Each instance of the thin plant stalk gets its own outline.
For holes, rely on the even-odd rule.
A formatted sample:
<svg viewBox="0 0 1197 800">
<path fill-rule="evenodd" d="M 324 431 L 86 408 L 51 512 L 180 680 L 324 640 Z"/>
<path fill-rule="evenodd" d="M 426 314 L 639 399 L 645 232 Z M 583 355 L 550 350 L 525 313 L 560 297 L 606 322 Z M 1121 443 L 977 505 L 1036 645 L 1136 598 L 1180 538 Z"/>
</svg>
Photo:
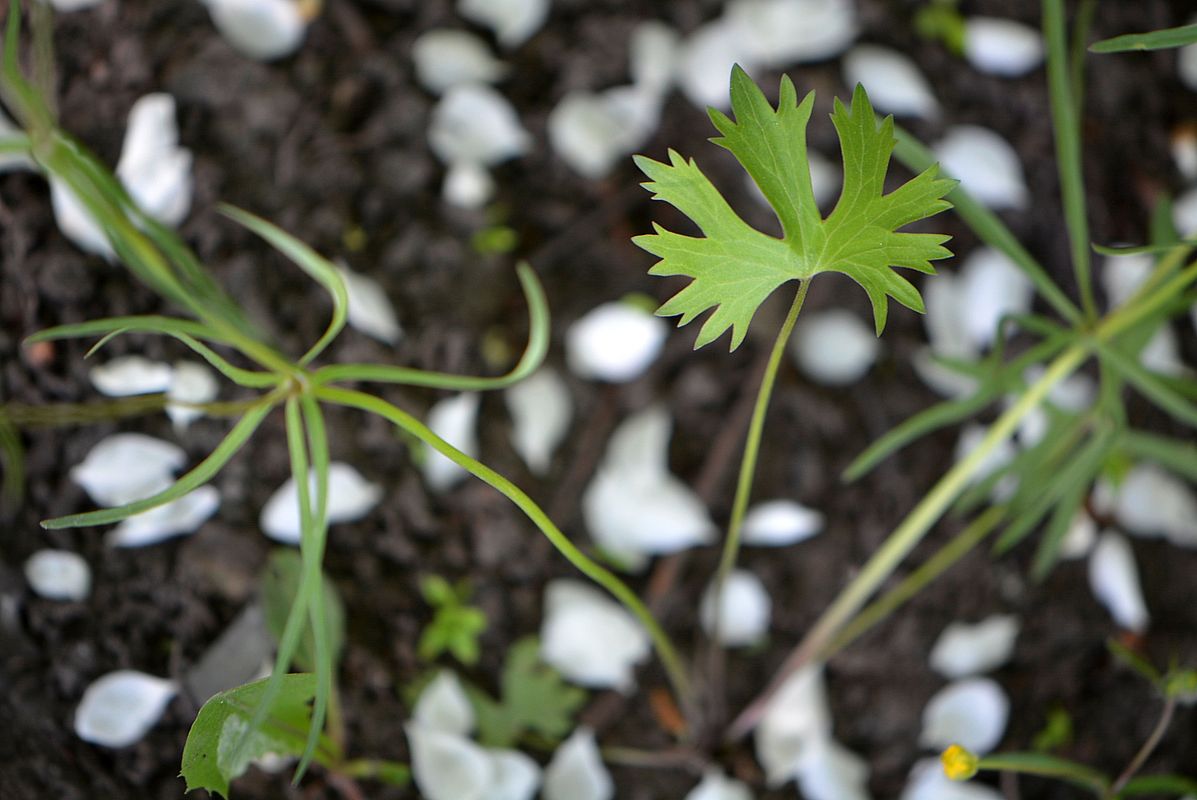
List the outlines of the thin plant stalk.
<svg viewBox="0 0 1197 800">
<path fill-rule="evenodd" d="M 1147 739 L 1134 756 L 1123 771 L 1103 795 L 1101 800 L 1111 800 L 1116 797 L 1142 768 L 1162 739 L 1171 723 L 1177 704 L 1177 697 L 1172 694 L 1166 694 L 1165 703 L 1160 717 Z"/>
<path fill-rule="evenodd" d="M 638 596 L 619 578 L 584 554 L 524 491 L 502 475 L 459 450 L 438 436 L 415 417 L 382 399 L 360 391 L 329 386 L 317 386 L 312 389 L 317 400 L 353 408 L 380 416 L 420 440 L 508 498 L 527 516 L 565 558 L 585 575 L 606 590 L 624 605 L 647 630 L 681 707 L 687 707 L 692 697 L 689 677 L 673 643 Z"/>
<path fill-rule="evenodd" d="M 1075 343 L 1062 353 L 1013 405 L 992 424 L 979 446 L 944 475 L 871 557 L 853 581 L 839 594 L 796 648 L 792 651 L 767 687 L 733 722 L 728 732 L 728 739 L 737 740 L 753 729 L 765 712 L 769 702 L 790 675 L 815 659 L 921 540 L 971 480 L 983 467 L 992 452 L 1012 434 L 1024 417 L 1039 405 L 1053 387 L 1077 369 L 1088 354 L 1087 348 Z"/>
</svg>

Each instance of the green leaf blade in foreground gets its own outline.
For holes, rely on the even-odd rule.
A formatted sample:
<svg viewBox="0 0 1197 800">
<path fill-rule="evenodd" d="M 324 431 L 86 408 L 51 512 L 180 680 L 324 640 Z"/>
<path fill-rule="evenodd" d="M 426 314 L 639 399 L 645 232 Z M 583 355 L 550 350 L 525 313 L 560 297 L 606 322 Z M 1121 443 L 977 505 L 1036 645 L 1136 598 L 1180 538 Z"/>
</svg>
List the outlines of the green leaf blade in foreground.
<svg viewBox="0 0 1197 800">
<path fill-rule="evenodd" d="M 879 124 L 862 86 L 855 91 L 851 110 L 837 100 L 832 120 L 840 139 L 844 160 L 844 188 L 838 203 L 826 221 L 819 214 L 812 191 L 805 132 L 815 100 L 812 92 L 800 104 L 791 80 L 783 78 L 776 110 L 740 67 L 732 72 L 732 104 L 735 120 L 713 109 L 710 117 L 722 136 L 713 141 L 731 152 L 765 195 L 783 227 L 782 240 L 748 227 L 735 213 L 697 166 L 671 150 L 669 165 L 638 156 L 637 164 L 651 180 L 643 186 L 684 213 L 700 227 L 706 238 L 686 237 L 654 225 L 655 233 L 634 238 L 635 244 L 662 259 L 649 273 L 692 277 L 694 281 L 657 310 L 662 316 L 680 316 L 679 326 L 714 308 L 695 341 L 699 348 L 732 329 L 731 350 L 738 348 L 758 307 L 783 282 L 810 278 L 821 272 L 842 272 L 863 287 L 872 302 L 876 332 L 880 334 L 886 322 L 888 297 L 920 313 L 924 306 L 916 288 L 892 268 L 934 273 L 931 262 L 952 256 L 943 245 L 950 237 L 934 234 L 899 233 L 897 229 L 952 207 L 944 198 L 956 182 L 938 177 L 935 165 L 888 195 L 883 194 L 885 177 L 896 141 L 891 117 Z"/>
<path fill-rule="evenodd" d="M 1166 49 L 1180 47 L 1197 42 L 1197 23 L 1172 28 L 1140 33 L 1122 35 L 1096 42 L 1089 47 L 1090 51 L 1096 53 L 1112 53 Z"/>
<path fill-rule="evenodd" d="M 281 689 L 272 704 L 262 725 L 247 739 L 243 736 L 249 728 L 256 709 L 263 697 L 268 679 L 259 680 L 215 695 L 204 704 L 191 727 L 184 747 L 180 775 L 186 780 L 186 790 L 204 789 L 228 798 L 230 781 L 242 774 L 253 760 L 269 753 L 295 757 L 303 751 L 311 719 L 311 703 L 316 691 L 316 676 L 309 674 L 290 674 L 283 677 Z M 327 766 L 340 758 L 335 746 L 323 736 L 316 758 Z"/>
</svg>

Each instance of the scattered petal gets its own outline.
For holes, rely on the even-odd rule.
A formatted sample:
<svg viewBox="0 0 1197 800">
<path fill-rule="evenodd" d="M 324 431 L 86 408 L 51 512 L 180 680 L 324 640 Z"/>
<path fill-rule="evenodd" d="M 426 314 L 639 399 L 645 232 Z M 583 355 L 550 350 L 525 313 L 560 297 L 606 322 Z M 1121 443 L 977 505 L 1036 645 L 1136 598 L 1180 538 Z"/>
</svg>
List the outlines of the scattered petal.
<svg viewBox="0 0 1197 800">
<path fill-rule="evenodd" d="M 429 91 L 438 95 L 457 85 L 476 83 L 490 84 L 502 79 L 508 72 L 507 66 L 493 56 L 487 44 L 480 38 L 469 32 L 457 30 L 438 29 L 429 31 L 418 37 L 412 45 L 412 54 L 417 75 L 422 85 Z"/>
<path fill-rule="evenodd" d="M 62 233 L 83 251 L 99 256 L 109 261 L 115 259 L 115 253 L 106 235 L 71 188 L 59 178 L 50 175 L 51 203 L 57 225 Z"/>
<path fill-rule="evenodd" d="M 1026 276 L 1009 257 L 997 250 L 986 247 L 975 251 L 965 260 L 958 279 L 960 311 L 965 333 L 978 348 L 989 347 L 995 339 L 998 324 L 1004 315 L 1028 313 L 1034 297 L 1034 287 Z"/>
<path fill-rule="evenodd" d="M 160 718 L 177 691 L 177 685 L 172 681 L 130 670 L 121 670 L 106 674 L 89 685 L 75 713 L 74 726 L 76 734 L 87 742 L 113 748 L 125 747 L 139 741 Z"/>
<path fill-rule="evenodd" d="M 1197 44 L 1189 44 L 1180 48 L 1177 59 L 1179 76 L 1183 84 L 1193 91 L 1197 91 Z"/>
<path fill-rule="evenodd" d="M 562 99 L 549 115 L 547 133 L 553 150 L 573 169 L 588 179 L 601 179 L 607 175 L 615 163 L 640 147 L 656 128 L 659 121 L 660 95 L 654 90 L 632 86 L 612 88 L 602 93 L 571 92 Z"/>
<path fill-rule="evenodd" d="M 169 402 L 166 408 L 166 412 L 177 430 L 185 429 L 189 424 L 204 415 L 204 411 L 192 406 L 213 402 L 219 393 L 219 385 L 213 371 L 203 364 L 187 361 L 179 361 L 174 364 L 171 383 L 167 393 Z"/>
<path fill-rule="evenodd" d="M 396 344 L 402 333 L 395 310 L 382 286 L 372 278 L 343 266 L 338 266 L 338 271 L 345 284 L 348 297 L 347 317 L 349 325 L 361 332 L 388 344 Z"/>
<path fill-rule="evenodd" d="M 1029 191 L 1026 185 L 1021 164 L 1015 151 L 1003 138 L 993 131 L 979 126 L 961 125 L 950 129 L 947 136 L 934 146 L 935 154 L 946 174 L 960 180 L 967 191 L 981 203 L 995 209 L 1023 209 L 1029 203 Z"/>
<path fill-rule="evenodd" d="M 81 601 L 88 596 L 91 586 L 91 572 L 88 563 L 79 555 L 71 551 L 44 549 L 36 552 L 25 562 L 24 571 L 27 581 L 35 593 L 46 599 L 68 601 Z"/>
<path fill-rule="evenodd" d="M 1089 578 L 1091 590 L 1097 599 L 1104 605 L 1121 628 L 1138 633 L 1145 631 L 1149 625 L 1150 617 L 1143 596 L 1136 563 L 1132 549 L 1125 538 L 1111 531 L 1102 533 L 1089 559 Z"/>
<path fill-rule="evenodd" d="M 306 33 L 306 23 L 295 0 L 205 0 L 214 24 L 226 41 L 244 55 L 257 60 L 270 61 L 285 57 L 297 50 Z"/>
<path fill-rule="evenodd" d="M 541 658 L 570 681 L 591 688 L 613 688 L 627 693 L 634 685 L 634 667 L 650 655 L 650 641 L 648 635 L 628 611 L 593 587 L 576 580 L 559 579 L 548 583 L 545 596 L 545 614 L 541 632 Z"/>
<path fill-rule="evenodd" d="M 846 84 L 850 86 L 861 84 L 868 92 L 870 101 L 880 111 L 898 116 L 913 116 L 933 120 L 939 116 L 939 105 L 928 82 L 914 62 L 899 51 L 874 45 L 860 45 L 853 48 L 844 56 L 843 63 Z"/>
<path fill-rule="evenodd" d="M 545 800 L 610 800 L 615 797 L 613 780 L 603 764 L 595 740 L 593 730 L 580 726 L 556 751 L 544 774 L 544 786 L 542 795 Z"/>
<path fill-rule="evenodd" d="M 1175 545 L 1192 548 L 1197 547 L 1197 498 L 1188 484 L 1172 473 L 1152 464 L 1139 464 L 1132 468 L 1124 478 L 1118 490 L 1115 512 L 1120 523 L 1129 532 L 1143 536 L 1162 536 Z"/>
<path fill-rule="evenodd" d="M 789 676 L 772 700 L 755 733 L 755 745 L 757 758 L 765 770 L 767 784 L 771 787 L 779 786 L 797 775 L 805 754 L 831 735 L 831 715 L 821 665 L 815 664 L 805 667 Z"/>
<path fill-rule="evenodd" d="M 661 96 L 671 88 L 678 73 L 681 43 L 680 37 L 675 29 L 657 20 L 648 20 L 638 24 L 632 31 L 629 46 L 629 71 L 635 85 Z"/>
<path fill-rule="evenodd" d="M 863 759 L 828 737 L 812 740 L 802 754 L 797 774 L 798 784 L 804 800 L 871 800 L 867 788 L 869 773 L 869 767 Z"/>
<path fill-rule="evenodd" d="M 1197 128 L 1190 124 L 1181 124 L 1173 128 L 1170 139 L 1172 157 L 1183 179 L 1191 185 L 1197 178 Z"/>
<path fill-rule="evenodd" d="M 742 36 L 724 16 L 700 27 L 683 42 L 679 56 L 678 81 L 683 92 L 692 103 L 703 110 L 709 106 L 725 110 L 730 107 L 729 78 L 733 65 L 739 64 L 747 69 L 751 66 L 751 59 Z"/>
<path fill-rule="evenodd" d="M 1108 307 L 1113 308 L 1124 304 L 1138 289 L 1154 270 L 1155 259 L 1150 253 L 1124 256 L 1106 256 L 1102 263 L 1101 278 L 1106 297 Z"/>
<path fill-rule="evenodd" d="M 179 147 L 175 100 L 170 94 L 153 92 L 138 99 L 131 109 L 121 154 L 115 173 L 144 213 L 168 226 L 176 226 L 183 221 L 191 207 L 192 193 L 192 155 L 189 150 Z"/>
<path fill-rule="evenodd" d="M 963 297 L 965 278 L 961 275 L 941 274 L 925 282 L 922 288 L 926 311 L 923 318 L 924 326 L 932 351 L 938 355 L 951 358 L 973 360 L 979 353 L 979 348 L 968 334 L 968 308 Z"/>
<path fill-rule="evenodd" d="M 174 537 L 193 533 L 214 514 L 219 507 L 221 498 L 218 490 L 211 486 L 201 486 L 183 497 L 159 507 L 135 515 L 124 520 L 106 536 L 105 544 L 115 547 L 139 547 L 154 544 Z"/>
<path fill-rule="evenodd" d="M 136 354 L 112 359 L 104 364 L 92 368 L 89 372 L 89 378 L 95 388 L 103 394 L 113 397 L 120 397 L 165 392 L 170 388 L 173 378 L 173 371 L 170 365 L 152 361 Z"/>
<path fill-rule="evenodd" d="M 422 728 L 465 737 L 472 732 L 475 722 L 474 709 L 455 674 L 447 670 L 442 670 L 423 690 L 413 710 L 412 717 Z"/>
<path fill-rule="evenodd" d="M 50 0 L 52 6 L 59 12 L 69 12 L 91 8 L 101 4 L 104 0 Z"/>
<path fill-rule="evenodd" d="M 1077 559 L 1089 555 L 1096 541 L 1097 535 L 1097 524 L 1089 514 L 1084 509 L 1080 509 L 1072 520 L 1061 544 L 1059 552 L 1060 557 L 1064 559 Z"/>
<path fill-rule="evenodd" d="M 976 16 L 965 19 L 964 53 L 969 62 L 981 72 L 1007 77 L 1017 77 L 1029 73 L 1042 63 L 1044 56 L 1043 37 L 1037 29 L 1008 19 Z"/>
<path fill-rule="evenodd" d="M 1183 377 L 1192 371 L 1181 358 L 1179 343 L 1172 328 L 1165 322 L 1158 328 L 1139 354 L 1139 361 L 1142 366 L 1151 371 L 1170 377 Z"/>
<path fill-rule="evenodd" d="M 430 410 L 428 416 L 428 427 L 438 436 L 459 450 L 472 457 L 477 456 L 478 446 L 476 430 L 476 422 L 480 399 L 478 393 L 462 393 L 437 402 Z M 447 490 L 468 477 L 468 472 L 445 456 L 429 448 L 422 468 L 425 479 L 432 490 L 439 492 Z"/>
<path fill-rule="evenodd" d="M 747 50 L 749 62 L 771 67 L 779 67 L 793 63 L 820 61 L 837 55 L 849 46 L 858 34 L 857 16 L 851 0 L 733 0 L 727 4 L 725 13 L 735 35 Z"/>
<path fill-rule="evenodd" d="M 844 386 L 854 383 L 865 375 L 875 362 L 880 348 L 876 336 L 854 313 L 838 309 L 821 312 L 811 312 L 800 319 L 792 347 L 793 354 L 800 369 L 816 382 L 831 386 Z"/>
<path fill-rule="evenodd" d="M 541 28 L 547 17 L 549 10 L 549 0 L 459 0 L 457 8 L 462 16 L 472 21 L 490 28 L 494 31 L 499 42 L 507 48 L 514 48 L 523 43 Z"/>
<path fill-rule="evenodd" d="M 978 482 L 995 471 L 1005 466 L 1016 454 L 1016 449 L 1012 441 L 1006 439 L 995 447 L 987 456 L 973 475 L 972 483 Z M 988 433 L 988 427 L 977 423 L 970 423 L 962 428 L 955 453 L 957 463 L 970 456 L 981 444 Z M 994 499 L 1000 501 L 1009 497 L 1017 487 L 1018 476 L 1008 473 L 998 483 L 993 492 Z"/>
<path fill-rule="evenodd" d="M 956 371 L 939 362 L 931 348 L 925 347 L 915 351 L 912 360 L 913 367 L 920 378 L 928 386 L 942 396 L 953 398 L 965 397 L 974 393 L 978 384 L 977 379 Z"/>
<path fill-rule="evenodd" d="M 771 599 L 764 585 L 756 575 L 745 569 L 733 569 L 727 578 L 719 605 L 718 623 L 718 642 L 727 647 L 745 647 L 758 643 L 767 635 L 771 614 Z M 700 619 L 704 630 L 710 637 L 716 634 L 716 585 L 713 581 L 704 593 L 700 608 Z"/>
<path fill-rule="evenodd" d="M 378 503 L 382 495 L 382 487 L 368 481 L 351 465 L 340 462 L 330 463 L 327 516 L 329 524 L 354 521 L 363 517 Z M 301 535 L 297 484 L 293 478 L 289 478 L 268 500 L 261 513 L 259 524 L 264 533 L 271 538 L 286 544 L 299 544 Z M 315 475 L 311 474 L 312 491 L 309 495 L 315 507 Z"/>
<path fill-rule="evenodd" d="M 1197 186 L 1186 191 L 1174 200 L 1172 211 L 1174 225 L 1179 236 L 1183 239 L 1187 239 L 1197 236 Z M 1197 46 L 1189 45 L 1193 52 L 1197 53 Z M 1197 63 L 1197 55 L 1192 59 Z"/>
<path fill-rule="evenodd" d="M 494 195 L 496 187 L 493 177 L 486 167 L 473 162 L 465 161 L 449 165 L 445 178 L 442 193 L 443 198 L 448 204 L 465 209 L 477 209 L 483 207 Z"/>
<path fill-rule="evenodd" d="M 540 784 L 542 776 L 541 768 L 533 759 L 520 751 L 503 749 L 492 749 L 487 751 L 492 760 L 493 777 L 485 800 L 531 800 Z"/>
<path fill-rule="evenodd" d="M 95 503 L 104 506 L 118 506 L 151 496 L 170 485 L 173 473 L 182 467 L 186 461 L 186 454 L 177 445 L 142 434 L 120 433 L 108 437 L 95 445 L 82 462 L 70 471 L 71 479 L 85 490 Z"/>
<path fill-rule="evenodd" d="M 985 785 L 974 782 L 953 781 L 944 774 L 939 758 L 920 760 L 912 770 L 908 781 L 899 800 L 1004 800 L 1005 795 Z"/>
<path fill-rule="evenodd" d="M 990 671 L 1003 665 L 1011 658 L 1020 627 L 1018 619 L 1011 615 L 994 615 L 976 624 L 952 623 L 941 633 L 930 654 L 930 666 L 938 673 L 949 679 L 958 679 Z"/>
<path fill-rule="evenodd" d="M 412 774 L 422 796 L 428 800 L 486 800 L 494 774 L 494 763 L 485 749 L 461 735 L 436 730 L 417 723 L 408 723 L 405 728 L 411 752 Z"/>
<path fill-rule="evenodd" d="M 811 538 L 822 531 L 824 524 L 824 514 L 789 500 L 774 500 L 758 504 L 750 508 L 744 518 L 742 526 L 742 540 L 745 545 L 764 546 L 784 546 Z"/>
<path fill-rule="evenodd" d="M 592 538 L 609 554 L 625 561 L 628 569 L 643 569 L 648 556 L 674 552 L 710 542 L 714 533 L 714 526 L 703 503 L 691 489 L 668 472 L 667 461 L 671 419 L 665 407 L 653 406 L 630 417 L 613 434 L 606 453 L 582 499 L 584 519 Z"/>
<path fill-rule="evenodd" d="M 956 743 L 977 754 L 984 754 L 993 750 L 1001 740 L 1006 727 L 1009 710 L 1009 702 L 1002 688 L 993 680 L 986 678 L 972 678 L 951 683 L 933 696 L 924 709 L 919 744 L 924 747 L 942 749 Z"/>
<path fill-rule="evenodd" d="M 752 800 L 752 794 L 748 786 L 742 782 L 728 777 L 717 769 L 709 769 L 704 775 L 703 781 L 687 794 L 684 800 Z"/>
<path fill-rule="evenodd" d="M 431 147 L 437 156 L 446 164 L 471 163 L 486 166 L 491 166 L 522 155 L 528 150 L 531 142 L 530 136 L 521 125 L 514 109 L 504 97 L 490 87 L 470 84 L 455 86 L 448 90 L 433 110 L 428 134 Z"/>
<path fill-rule="evenodd" d="M 644 373 L 660 353 L 668 332 L 666 323 L 648 311 L 626 302 L 612 302 L 598 306 L 572 324 L 566 335 L 567 361 L 571 370 L 580 377 L 619 383 L 632 381 Z"/>
<path fill-rule="evenodd" d="M 512 441 L 515 449 L 535 474 L 544 475 L 550 466 L 553 453 L 568 432 L 573 414 L 573 400 L 564 381 L 552 368 L 542 367 L 535 374 L 505 390 L 505 396 L 509 412 L 513 420 Z"/>
</svg>

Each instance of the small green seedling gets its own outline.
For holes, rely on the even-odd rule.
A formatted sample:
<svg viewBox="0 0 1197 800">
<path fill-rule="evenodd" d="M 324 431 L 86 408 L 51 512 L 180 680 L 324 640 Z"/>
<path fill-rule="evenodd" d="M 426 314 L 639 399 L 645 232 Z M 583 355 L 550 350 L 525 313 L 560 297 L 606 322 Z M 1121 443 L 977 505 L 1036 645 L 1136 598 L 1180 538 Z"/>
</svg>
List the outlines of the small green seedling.
<svg viewBox="0 0 1197 800">
<path fill-rule="evenodd" d="M 479 637 L 487 627 L 486 615 L 479 609 L 468 604 L 473 591 L 468 581 L 460 581 L 455 586 L 440 576 L 432 575 L 420 580 L 420 590 L 425 600 L 434 610 L 434 617 L 421 633 L 417 650 L 419 657 L 426 661 L 433 661 L 446 652 L 468 667 L 476 665 L 480 654 Z"/>
</svg>

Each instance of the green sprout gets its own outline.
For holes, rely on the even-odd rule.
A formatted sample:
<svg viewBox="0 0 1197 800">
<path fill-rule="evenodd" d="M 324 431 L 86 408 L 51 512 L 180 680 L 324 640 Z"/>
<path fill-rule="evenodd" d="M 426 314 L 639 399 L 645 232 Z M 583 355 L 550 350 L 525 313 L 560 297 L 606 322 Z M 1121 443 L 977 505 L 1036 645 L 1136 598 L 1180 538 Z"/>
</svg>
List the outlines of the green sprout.
<svg viewBox="0 0 1197 800">
<path fill-rule="evenodd" d="M 486 630 L 487 620 L 485 615 L 480 609 L 468 604 L 473 589 L 466 580 L 452 585 L 442 577 L 434 575 L 421 579 L 420 590 L 425 600 L 434 610 L 434 617 L 421 633 L 417 649 L 419 658 L 431 662 L 447 651 L 464 665 L 471 666 L 477 663 L 480 653 L 478 638 Z"/>
</svg>

